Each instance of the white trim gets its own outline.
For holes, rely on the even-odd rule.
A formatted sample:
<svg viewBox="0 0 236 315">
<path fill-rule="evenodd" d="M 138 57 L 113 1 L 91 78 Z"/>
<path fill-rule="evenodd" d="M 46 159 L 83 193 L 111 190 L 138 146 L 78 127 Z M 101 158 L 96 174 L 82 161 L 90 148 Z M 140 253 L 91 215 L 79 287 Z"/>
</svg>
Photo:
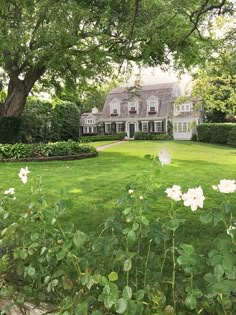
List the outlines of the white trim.
<svg viewBox="0 0 236 315">
<path fill-rule="evenodd" d="M 135 107 L 135 110 L 137 114 L 138 112 L 138 101 L 134 100 L 130 101 L 128 103 L 128 112 L 130 115 L 129 111 L 131 111 L 131 107 Z"/>
<path fill-rule="evenodd" d="M 112 132 L 111 127 L 111 122 L 107 122 L 106 124 L 105 122 L 105 133 L 111 133 Z M 110 130 L 108 132 L 107 127 L 109 125 L 110 125 L 110 129 L 109 127 Z"/>
<path fill-rule="evenodd" d="M 125 129 L 123 128 L 124 126 L 124 122 L 116 122 L 116 133 L 120 133 L 125 131 L 124 130 L 120 131 L 118 131 L 118 126 L 121 125 L 122 125 L 122 129 Z"/>
<path fill-rule="evenodd" d="M 142 125 L 142 133 L 143 132 L 148 133 L 149 131 L 149 122 L 147 121 L 141 121 Z M 145 131 L 143 130 L 144 128 L 143 127 L 144 123 L 147 127 L 147 131 Z"/>
<path fill-rule="evenodd" d="M 114 98 L 110 103 L 110 114 L 116 114 L 120 115 L 120 101 L 116 98 Z"/>
<path fill-rule="evenodd" d="M 158 98 L 152 95 L 153 96 L 150 96 L 147 100 L 147 113 L 150 112 L 158 112 L 159 108 L 159 103 Z M 155 110 L 151 110 L 151 106 L 152 108 L 155 107 Z"/>
<path fill-rule="evenodd" d="M 86 124 L 90 125 L 95 124 L 95 119 L 89 118 L 86 119 Z"/>
<path fill-rule="evenodd" d="M 134 138 L 130 138 L 130 133 L 129 126 L 130 124 L 134 124 L 134 132 L 137 132 L 138 130 L 138 121 L 126 121 L 125 124 L 125 132 L 127 133 L 127 137 L 128 139 L 132 139 Z"/>
<path fill-rule="evenodd" d="M 154 122 L 154 132 L 161 133 L 163 132 L 163 121 L 159 120 L 155 121 Z M 161 128 L 162 129 L 158 130 L 157 124 L 161 123 L 159 124 L 161 124 Z"/>
</svg>

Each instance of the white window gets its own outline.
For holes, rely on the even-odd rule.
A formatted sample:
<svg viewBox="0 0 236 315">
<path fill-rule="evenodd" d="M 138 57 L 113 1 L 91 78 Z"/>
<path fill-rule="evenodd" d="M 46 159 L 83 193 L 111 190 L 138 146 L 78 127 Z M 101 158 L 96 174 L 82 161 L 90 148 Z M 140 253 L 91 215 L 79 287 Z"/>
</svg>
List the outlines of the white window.
<svg viewBox="0 0 236 315">
<path fill-rule="evenodd" d="M 105 123 L 105 133 L 111 133 L 111 123 Z"/>
<path fill-rule="evenodd" d="M 119 133 L 123 132 L 124 130 L 123 123 L 122 122 L 118 122 L 116 125 L 116 132 Z"/>
<path fill-rule="evenodd" d="M 131 101 L 129 102 L 128 103 L 128 109 L 130 113 L 134 112 L 132 113 L 137 112 L 137 102 L 135 101 Z"/>
<path fill-rule="evenodd" d="M 188 103 L 182 103 L 184 104 L 176 105 L 175 106 L 175 111 L 178 112 L 190 112 L 192 109 L 192 104 Z"/>
<path fill-rule="evenodd" d="M 87 119 L 87 124 L 94 124 L 94 119 Z"/>
<path fill-rule="evenodd" d="M 149 130 L 148 126 L 148 122 L 142 122 L 142 132 L 148 132 Z"/>
<path fill-rule="evenodd" d="M 156 97 L 155 96 L 151 96 L 147 101 L 147 111 L 150 113 L 156 113 L 158 110 L 158 101 Z"/>
<path fill-rule="evenodd" d="M 154 131 L 156 132 L 160 132 L 160 134 L 163 130 L 162 123 L 162 121 L 155 121 L 154 124 Z"/>
<path fill-rule="evenodd" d="M 113 99 L 110 104 L 110 114 L 113 115 L 119 115 L 120 113 L 120 104 L 119 100 L 115 99 Z"/>
<path fill-rule="evenodd" d="M 185 133 L 190 132 L 191 128 L 191 123 L 189 122 L 177 122 L 179 123 L 174 123 L 174 132 L 181 133 Z"/>
</svg>

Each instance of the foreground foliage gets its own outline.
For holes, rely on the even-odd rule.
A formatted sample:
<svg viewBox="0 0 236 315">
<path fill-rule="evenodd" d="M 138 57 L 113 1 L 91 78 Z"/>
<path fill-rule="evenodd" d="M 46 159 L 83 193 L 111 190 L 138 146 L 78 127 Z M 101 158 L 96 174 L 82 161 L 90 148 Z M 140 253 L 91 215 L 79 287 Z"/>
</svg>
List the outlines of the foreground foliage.
<svg viewBox="0 0 236 315">
<path fill-rule="evenodd" d="M 193 245 L 181 242 L 181 231 L 185 219 L 177 211 L 183 204 L 195 211 L 204 206 L 205 195 L 200 187 L 190 189 L 182 194 L 181 187 L 176 185 L 165 190 L 170 202 L 168 212 L 168 219 L 163 221 L 157 218 L 151 222 L 147 216 L 149 209 L 149 200 L 156 186 L 160 184 L 161 174 L 159 162 L 150 155 L 145 157 L 152 163 L 152 172 L 140 177 L 128 187 L 126 194 L 118 200 L 123 210 L 115 216 L 107 219 L 100 234 L 94 238 L 75 228 L 72 224 L 63 226 L 63 219 L 66 212 L 66 204 L 63 197 L 53 203 L 48 203 L 45 192 L 42 187 L 40 178 L 36 179 L 34 187 L 30 187 L 31 201 L 22 211 L 12 213 L 12 205 L 15 201 L 15 192 L 13 188 L 6 190 L 1 202 L 1 296 L 11 298 L 21 306 L 26 300 L 36 303 L 45 302 L 54 303 L 57 314 L 91 314 L 95 315 L 108 314 L 211 314 L 234 314 L 236 310 L 235 288 L 236 284 L 236 240 L 236 230 L 235 226 L 236 208 L 230 201 L 230 195 L 236 193 L 236 180 L 224 180 L 214 186 L 215 193 L 223 196 L 220 205 L 216 209 L 201 210 L 200 221 L 208 226 L 210 231 L 220 226 L 220 233 L 205 253 L 199 253 Z M 167 151 L 161 151 L 160 161 L 163 166 L 170 164 L 171 160 Z M 33 176 L 27 168 L 20 171 L 19 176 L 23 183 L 27 185 L 27 176 Z M 146 184 L 140 192 L 136 186 L 140 180 Z"/>
</svg>

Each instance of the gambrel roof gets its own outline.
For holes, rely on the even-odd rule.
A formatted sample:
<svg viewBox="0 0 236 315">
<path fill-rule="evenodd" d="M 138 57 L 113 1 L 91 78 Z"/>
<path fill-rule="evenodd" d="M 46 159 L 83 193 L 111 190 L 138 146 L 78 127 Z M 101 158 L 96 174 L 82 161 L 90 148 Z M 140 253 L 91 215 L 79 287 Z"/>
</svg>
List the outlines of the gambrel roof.
<svg viewBox="0 0 236 315">
<path fill-rule="evenodd" d="M 167 118 L 172 110 L 172 105 L 175 100 L 180 94 L 180 90 L 177 83 L 165 83 L 163 84 L 145 85 L 136 88 L 135 93 L 131 92 L 129 88 L 121 87 L 116 88 L 111 91 L 107 96 L 102 113 L 100 117 L 100 121 L 105 120 L 116 121 L 125 120 L 131 116 L 128 112 L 128 102 L 135 98 L 138 102 L 139 109 L 136 114 L 132 114 L 133 118 L 141 119 L 148 118 L 154 119 L 158 117 L 159 118 Z M 153 96 L 157 100 L 158 104 L 158 111 L 156 114 L 148 115 L 148 100 Z M 110 103 L 115 99 L 120 102 L 120 112 L 119 116 L 111 117 L 110 110 Z"/>
</svg>

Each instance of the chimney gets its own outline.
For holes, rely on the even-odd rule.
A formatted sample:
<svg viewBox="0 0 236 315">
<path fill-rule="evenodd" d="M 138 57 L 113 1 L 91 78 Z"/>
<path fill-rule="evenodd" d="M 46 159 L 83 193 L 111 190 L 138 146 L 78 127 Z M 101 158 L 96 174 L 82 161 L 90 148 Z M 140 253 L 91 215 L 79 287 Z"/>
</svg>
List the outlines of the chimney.
<svg viewBox="0 0 236 315">
<path fill-rule="evenodd" d="M 140 86 L 140 80 L 138 79 L 137 78 L 134 82 L 134 86 Z"/>
<path fill-rule="evenodd" d="M 93 107 L 92 110 L 92 114 L 94 114 L 98 113 L 98 109 L 95 107 Z"/>
</svg>

